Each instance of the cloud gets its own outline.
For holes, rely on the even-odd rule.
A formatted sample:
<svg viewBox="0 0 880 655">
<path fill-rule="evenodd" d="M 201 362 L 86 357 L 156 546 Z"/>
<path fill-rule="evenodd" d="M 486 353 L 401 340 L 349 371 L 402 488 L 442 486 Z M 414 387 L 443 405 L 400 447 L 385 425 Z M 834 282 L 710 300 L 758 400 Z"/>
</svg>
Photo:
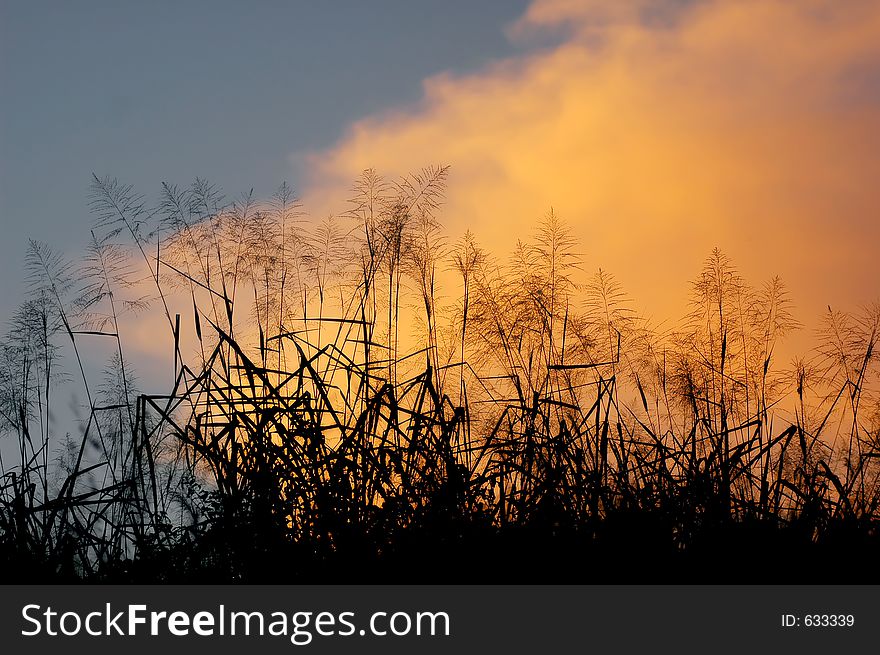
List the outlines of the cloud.
<svg viewBox="0 0 880 655">
<path fill-rule="evenodd" d="M 880 291 L 880 265 L 874 251 L 880 240 L 880 10 L 877 2 L 761 1 L 621 3 L 574 0 L 536 0 L 507 33 L 526 49 L 520 56 L 493 63 L 470 75 L 442 74 L 425 80 L 422 101 L 356 121 L 334 147 L 304 156 L 309 175 L 304 193 L 308 206 L 341 210 L 352 180 L 367 166 L 394 176 L 436 161 L 453 165 L 444 221 L 453 237 L 470 227 L 482 242 L 502 255 L 552 206 L 573 225 L 582 245 L 585 267 L 611 269 L 643 308 L 659 319 L 678 316 L 687 287 L 712 247 L 720 246 L 752 281 L 779 274 L 787 281 L 803 317 L 814 317 L 828 304 L 850 306 L 874 300 Z M 557 35 L 552 46 L 542 37 Z"/>
</svg>

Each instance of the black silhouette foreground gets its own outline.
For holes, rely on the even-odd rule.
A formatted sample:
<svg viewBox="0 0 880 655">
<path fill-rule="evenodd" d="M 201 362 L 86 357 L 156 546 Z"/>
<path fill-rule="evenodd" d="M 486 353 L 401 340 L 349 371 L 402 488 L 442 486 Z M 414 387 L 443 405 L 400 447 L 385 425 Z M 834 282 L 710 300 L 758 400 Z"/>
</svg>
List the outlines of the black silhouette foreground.
<svg viewBox="0 0 880 655">
<path fill-rule="evenodd" d="M 854 317 L 829 310 L 815 356 L 779 371 L 773 356 L 777 341 L 796 326 L 779 279 L 754 290 L 716 250 L 692 287 L 693 313 L 675 330 L 660 334 L 634 313 L 613 278 L 601 270 L 583 283 L 573 237 L 552 212 L 504 266 L 487 255 L 469 234 L 453 246 L 445 242 L 436 219 L 447 169 L 431 168 L 392 184 L 368 170 L 357 183 L 350 213 L 339 219 L 307 223 L 286 185 L 264 206 L 247 196 L 230 204 L 202 180 L 183 190 L 166 184 L 156 207 L 113 179 L 94 179 L 92 248 L 76 268 L 41 244 L 31 243 L 28 261 L 31 290 L 2 344 L 2 482 L 0 488 L 0 565 L 5 582 L 602 582 L 877 582 L 880 424 L 876 349 L 880 306 Z M 139 392 L 119 328 L 134 314 L 164 323 L 174 349 L 174 387 L 160 395 Z M 88 409 L 80 422 L 59 429 L 52 408 L 70 384 Z M 93 380 L 84 342 L 106 346 L 110 362 L 100 380 Z"/>
</svg>

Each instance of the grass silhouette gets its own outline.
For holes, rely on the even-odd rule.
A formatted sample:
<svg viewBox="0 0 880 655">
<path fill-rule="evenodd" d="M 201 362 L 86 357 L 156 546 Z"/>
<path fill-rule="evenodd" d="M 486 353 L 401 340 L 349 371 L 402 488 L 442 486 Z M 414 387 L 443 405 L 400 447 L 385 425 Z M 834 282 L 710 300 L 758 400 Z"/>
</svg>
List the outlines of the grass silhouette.
<svg viewBox="0 0 880 655">
<path fill-rule="evenodd" d="M 613 277 L 603 270 L 585 277 L 572 233 L 552 210 L 506 263 L 500 263 L 469 233 L 450 245 L 438 221 L 448 169 L 435 166 L 391 183 L 368 169 L 355 185 L 348 215 L 309 222 L 286 184 L 265 204 L 248 194 L 231 203 L 202 179 L 183 189 L 165 184 L 155 205 L 115 180 L 95 177 L 91 191 L 95 221 L 89 252 L 77 267 L 42 244 L 31 243 L 28 256 L 29 297 L 12 319 L 1 349 L 0 419 L 7 444 L 0 495 L 0 554 L 7 581 L 208 582 L 745 582 L 877 580 L 880 418 L 876 356 L 880 307 L 871 305 L 858 317 L 828 310 L 816 353 L 781 371 L 773 358 L 777 343 L 798 326 L 779 278 L 757 289 L 746 283 L 720 251 L 713 251 L 692 287 L 691 313 L 675 330 L 659 333 L 637 314 Z M 160 318 L 174 348 L 174 386 L 164 395 L 140 392 L 123 344 L 121 325 L 134 313 Z M 52 408 L 61 388 L 73 385 L 84 395 L 88 411 L 78 437 L 53 432 Z M 96 384 L 82 340 L 112 342 L 110 362 Z M 62 353 L 72 354 L 73 366 L 61 366 Z"/>
</svg>

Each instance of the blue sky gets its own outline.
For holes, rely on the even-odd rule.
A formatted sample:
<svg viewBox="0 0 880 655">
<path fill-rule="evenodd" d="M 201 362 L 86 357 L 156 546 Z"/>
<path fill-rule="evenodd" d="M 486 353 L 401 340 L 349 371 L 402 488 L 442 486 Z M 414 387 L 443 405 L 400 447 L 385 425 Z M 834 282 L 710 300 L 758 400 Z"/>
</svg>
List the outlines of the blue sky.
<svg viewBox="0 0 880 655">
<path fill-rule="evenodd" d="M 403 0 L 312 2 L 54 2 L 1 0 L 0 7 L 0 207 L 3 229 L 0 241 L 0 315 L 7 317 L 22 297 L 22 258 L 28 237 L 44 241 L 74 257 L 88 237 L 87 193 L 91 172 L 116 176 L 151 196 L 163 181 L 187 183 L 199 175 L 219 184 L 232 196 L 253 187 L 263 197 L 285 179 L 297 186 L 290 155 L 335 144 L 349 124 L 360 117 L 419 99 L 422 79 L 445 69 L 463 73 L 514 51 L 502 28 L 522 14 L 527 1 Z"/>
</svg>

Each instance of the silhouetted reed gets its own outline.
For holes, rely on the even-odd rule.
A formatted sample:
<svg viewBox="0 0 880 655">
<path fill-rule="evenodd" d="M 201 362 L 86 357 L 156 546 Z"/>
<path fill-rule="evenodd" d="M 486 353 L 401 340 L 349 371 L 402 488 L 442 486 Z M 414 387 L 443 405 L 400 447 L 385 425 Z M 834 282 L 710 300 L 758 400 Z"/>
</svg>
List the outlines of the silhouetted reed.
<svg viewBox="0 0 880 655">
<path fill-rule="evenodd" d="M 638 315 L 614 278 L 603 269 L 587 277 L 571 232 L 552 210 L 505 264 L 498 261 L 470 234 L 448 244 L 438 220 L 448 169 L 437 166 L 392 183 L 367 170 L 356 185 L 347 215 L 309 221 L 286 184 L 265 204 L 248 195 L 227 203 L 216 188 L 200 179 L 186 189 L 166 184 L 155 207 L 116 180 L 95 178 L 91 195 L 96 222 L 85 260 L 76 267 L 42 244 L 31 243 L 28 256 L 29 298 L 12 318 L 2 346 L 1 415 L 4 442 L 0 496 L 0 550 L 8 579 L 126 581 L 754 581 L 875 579 L 870 559 L 878 553 L 880 401 L 876 358 L 880 305 L 853 316 L 828 309 L 816 354 L 782 371 L 774 356 L 778 342 L 797 326 L 781 280 L 751 288 L 720 251 L 713 251 L 692 287 L 691 313 L 673 330 L 659 333 Z M 132 313 L 164 323 L 173 353 L 173 384 L 164 394 L 140 392 L 121 335 Z M 85 398 L 86 416 L 62 435 L 54 425 L 52 403 L 73 384 Z M 83 340 L 111 343 L 109 364 L 97 385 Z"/>
</svg>

